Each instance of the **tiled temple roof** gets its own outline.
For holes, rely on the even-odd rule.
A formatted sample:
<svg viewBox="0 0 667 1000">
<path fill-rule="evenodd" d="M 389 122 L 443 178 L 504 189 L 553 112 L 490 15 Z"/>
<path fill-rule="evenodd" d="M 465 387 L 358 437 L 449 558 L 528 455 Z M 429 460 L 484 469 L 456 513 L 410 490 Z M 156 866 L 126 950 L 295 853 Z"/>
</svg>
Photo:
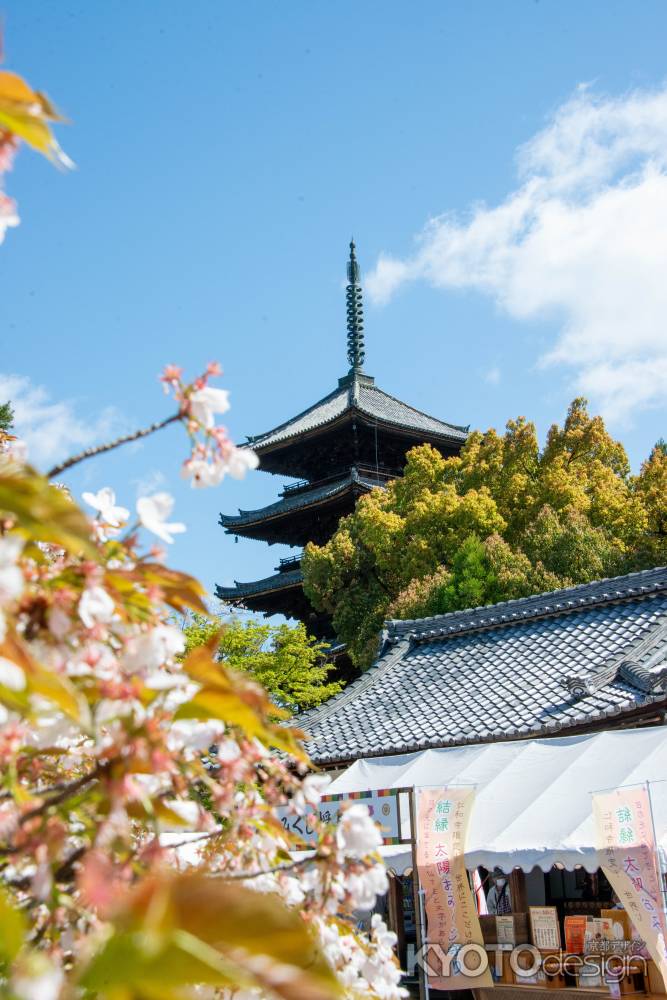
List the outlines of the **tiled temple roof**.
<svg viewBox="0 0 667 1000">
<path fill-rule="evenodd" d="M 359 473 L 354 467 L 348 475 L 298 492 L 288 493 L 274 503 L 255 510 L 239 510 L 239 515 L 230 515 L 220 514 L 219 521 L 220 525 L 228 529 L 263 522 L 272 518 L 279 517 L 287 513 L 326 501 L 352 488 L 356 485 L 368 490 L 380 485 L 382 481 Z"/>
<path fill-rule="evenodd" d="M 248 438 L 248 444 L 261 454 L 262 450 L 297 437 L 334 422 L 347 413 L 358 413 L 380 423 L 453 442 L 464 443 L 469 428 L 446 423 L 424 413 L 387 394 L 376 386 L 373 378 L 360 373 L 354 373 L 340 380 L 337 389 L 292 419 L 263 434 Z"/>
<path fill-rule="evenodd" d="M 297 569 L 287 572 L 278 572 L 261 580 L 245 583 L 235 581 L 235 587 L 228 587 L 216 586 L 216 596 L 222 601 L 237 601 L 243 598 L 280 590 L 285 590 L 291 587 L 301 585 L 303 578 L 301 570 Z"/>
<path fill-rule="evenodd" d="M 420 620 L 387 622 L 381 654 L 372 669 L 324 705 L 299 717 L 299 726 L 309 734 L 308 751 L 316 763 L 325 764 L 374 755 L 401 753 L 426 748 L 541 736 L 598 724 L 667 700 L 667 568 L 659 568 L 490 606 Z"/>
</svg>

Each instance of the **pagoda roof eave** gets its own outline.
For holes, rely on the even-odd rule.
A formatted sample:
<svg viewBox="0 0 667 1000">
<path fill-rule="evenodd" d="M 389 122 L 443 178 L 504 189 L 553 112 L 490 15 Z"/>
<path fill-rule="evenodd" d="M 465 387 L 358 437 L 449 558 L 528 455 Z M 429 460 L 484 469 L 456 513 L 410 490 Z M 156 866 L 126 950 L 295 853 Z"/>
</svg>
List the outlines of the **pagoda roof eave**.
<svg viewBox="0 0 667 1000">
<path fill-rule="evenodd" d="M 244 598 L 259 596 L 301 587 L 303 580 L 303 575 L 300 569 L 287 572 L 279 572 L 261 580 L 244 583 L 235 580 L 235 587 L 223 587 L 216 584 L 215 593 L 218 598 L 229 603 L 243 602 Z"/>
<path fill-rule="evenodd" d="M 382 484 L 378 481 L 362 475 L 354 467 L 348 476 L 292 495 L 284 496 L 277 502 L 255 510 L 246 510 L 240 509 L 238 515 L 219 514 L 219 524 L 232 534 L 238 529 L 265 523 L 282 518 L 294 512 L 327 504 L 333 499 L 352 491 L 364 492 Z"/>
<path fill-rule="evenodd" d="M 355 420 L 370 427 L 384 429 L 393 433 L 397 436 L 418 439 L 420 443 L 441 443 L 450 445 L 461 446 L 467 437 L 467 431 L 461 435 L 451 434 L 440 434 L 424 431 L 419 432 L 415 429 L 407 427 L 374 417 L 360 410 L 351 408 L 345 411 L 339 418 L 321 424 L 305 432 L 299 432 L 263 446 L 254 445 L 250 441 L 246 446 L 251 448 L 260 457 L 288 448 L 295 443 L 313 439 L 329 431 L 351 423 Z"/>
<path fill-rule="evenodd" d="M 410 406 L 376 387 L 372 378 L 361 374 L 357 374 L 341 380 L 338 388 L 298 415 L 264 434 L 249 437 L 246 444 L 260 455 L 284 447 L 297 439 L 302 440 L 354 419 L 371 422 L 375 426 L 382 426 L 396 433 L 408 436 L 417 435 L 423 440 L 439 440 L 460 445 L 466 440 L 469 428 L 444 422 Z"/>
</svg>

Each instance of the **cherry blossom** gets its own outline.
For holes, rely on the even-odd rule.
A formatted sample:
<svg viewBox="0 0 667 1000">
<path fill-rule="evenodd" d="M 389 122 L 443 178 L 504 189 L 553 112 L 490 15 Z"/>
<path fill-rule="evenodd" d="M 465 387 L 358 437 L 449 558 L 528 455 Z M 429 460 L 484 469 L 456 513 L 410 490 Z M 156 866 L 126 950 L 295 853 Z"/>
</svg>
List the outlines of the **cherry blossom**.
<svg viewBox="0 0 667 1000">
<path fill-rule="evenodd" d="M 293 808 L 302 815 L 306 813 L 309 806 L 315 806 L 320 802 L 321 796 L 325 793 L 326 789 L 331 782 L 330 776 L 319 774 L 310 774 L 305 777 L 299 790 L 292 800 Z"/>
<path fill-rule="evenodd" d="M 86 627 L 91 628 L 98 623 L 108 623 L 112 618 L 115 612 L 115 605 L 113 600 L 106 590 L 99 586 L 95 586 L 86 589 L 81 596 L 78 607 L 79 616 Z"/>
<path fill-rule="evenodd" d="M 0 684 L 12 691 L 23 691 L 26 686 L 26 677 L 24 672 L 21 667 L 4 657 L 0 656 Z"/>
<path fill-rule="evenodd" d="M 34 959 L 29 963 L 27 963 L 20 973 L 12 978 L 12 984 L 13 994 L 20 1000 L 58 1000 L 64 978 L 62 970 L 43 959 L 39 961 Z"/>
<path fill-rule="evenodd" d="M 194 392 L 189 398 L 191 414 L 203 427 L 209 429 L 213 427 L 215 422 L 215 414 L 225 413 L 229 408 L 229 393 L 225 390 L 209 387 L 204 387 Z"/>
<path fill-rule="evenodd" d="M 127 521 L 129 517 L 129 511 L 125 508 L 121 506 L 116 506 L 116 501 L 115 492 L 109 487 L 104 487 L 95 494 L 88 492 L 82 493 L 83 500 L 90 506 L 98 511 L 101 521 L 114 528 L 119 528 L 121 524 Z"/>
<path fill-rule="evenodd" d="M 337 827 L 337 843 L 340 850 L 349 857 L 362 857 L 378 849 L 381 843 L 381 837 L 377 827 L 370 818 L 367 807 L 361 804 L 353 804 L 343 812 Z"/>
<path fill-rule="evenodd" d="M 117 532 L 129 516 L 109 487 L 83 496 L 97 516 L 89 519 L 68 496 L 16 460 L 0 462 L 0 477 L 23 477 L 40 515 L 25 518 L 22 500 L 0 524 L 0 826 L 0 856 L 11 860 L 0 868 L 0 915 L 7 904 L 26 915 L 28 934 L 6 977 L 17 1000 L 58 1000 L 77 993 L 97 955 L 123 941 L 123 928 L 137 921 L 137 940 L 164 947 L 154 916 L 185 876 L 197 876 L 198 893 L 209 880 L 222 901 L 231 888 L 261 902 L 261 924 L 279 906 L 280 926 L 292 920 L 292 934 L 304 933 L 303 966 L 288 966 L 285 975 L 311 975 L 314 942 L 323 975 L 338 978 L 344 996 L 396 1000 L 404 997 L 390 931 L 375 920 L 370 937 L 356 931 L 355 908 L 371 908 L 387 887 L 387 875 L 377 850 L 382 838 L 361 802 L 344 809 L 337 830 L 322 821 L 314 810 L 329 778 L 310 773 L 298 731 L 275 721 L 276 708 L 258 686 L 231 671 L 203 647 L 186 656 L 184 636 L 174 619 L 187 608 L 206 614 L 201 584 L 163 564 L 164 552 L 143 545 L 140 531 L 108 540 L 106 528 Z M 179 410 L 158 427 L 180 420 L 190 439 L 189 476 L 215 486 L 225 474 L 240 475 L 258 464 L 252 451 L 237 448 L 211 417 L 227 404 L 226 394 L 210 396 L 207 380 L 220 372 L 214 362 L 191 384 L 184 384 L 180 367 L 168 366 L 162 377 Z M 273 993 L 262 978 L 262 969 L 280 975 L 285 961 L 279 952 L 249 961 L 236 987 L 222 990 L 188 982 L 179 996 L 264 1000 Z M 137 502 L 140 523 L 163 541 L 170 542 L 185 526 L 170 522 L 174 499 L 160 492 Z M 317 840 L 312 854 L 296 855 L 302 845 L 281 827 L 274 810 L 285 806 L 307 813 Z M 156 886 L 165 894 L 155 905 L 130 909 Z M 180 968 L 171 954 L 169 968 Z M 105 966 L 105 977 L 118 963 Z"/>
<path fill-rule="evenodd" d="M 183 373 L 183 369 L 175 364 L 170 364 L 165 366 L 164 370 L 160 377 L 160 380 L 165 383 L 172 384 L 178 384 L 179 381 Z"/>
<path fill-rule="evenodd" d="M 3 130 L 0 130 L 0 175 L 5 172 L 9 172 L 12 169 L 15 156 L 19 143 L 17 137 Z"/>
<path fill-rule="evenodd" d="M 23 547 L 23 540 L 18 536 L 14 535 L 0 538 L 0 600 L 9 601 L 18 597 L 22 592 L 24 585 L 23 575 L 16 563 Z"/>
<path fill-rule="evenodd" d="M 252 450 L 245 448 L 234 448 L 227 460 L 227 471 L 233 478 L 238 479 L 244 478 L 246 472 L 256 469 L 259 464 L 259 458 Z"/>
<path fill-rule="evenodd" d="M 136 508 L 141 524 L 148 530 L 165 542 L 170 544 L 174 542 L 173 535 L 187 531 L 184 523 L 176 522 L 167 523 L 167 518 L 171 515 L 174 505 L 174 498 L 166 492 L 160 492 L 148 497 L 142 497 L 137 500 Z"/>
<path fill-rule="evenodd" d="M 196 488 L 203 488 L 218 485 L 224 477 L 225 473 L 225 464 L 219 461 L 211 463 L 206 462 L 204 459 L 192 459 L 185 463 L 182 470 L 183 478 L 192 478 L 192 486 Z"/>
<path fill-rule="evenodd" d="M 4 434 L 4 436 L 0 435 L 0 458 L 22 465 L 28 462 L 28 449 L 25 441 L 9 434 Z"/>
<path fill-rule="evenodd" d="M 8 228 L 19 226 L 20 220 L 15 201 L 0 191 L 0 244 L 4 241 L 5 233 Z"/>
<path fill-rule="evenodd" d="M 127 670 L 133 672 L 144 670 L 149 673 L 171 661 L 178 655 L 184 651 L 185 643 L 182 633 L 176 628 L 167 624 L 160 624 L 148 631 L 130 638 L 126 646 L 122 657 L 123 663 Z"/>
</svg>

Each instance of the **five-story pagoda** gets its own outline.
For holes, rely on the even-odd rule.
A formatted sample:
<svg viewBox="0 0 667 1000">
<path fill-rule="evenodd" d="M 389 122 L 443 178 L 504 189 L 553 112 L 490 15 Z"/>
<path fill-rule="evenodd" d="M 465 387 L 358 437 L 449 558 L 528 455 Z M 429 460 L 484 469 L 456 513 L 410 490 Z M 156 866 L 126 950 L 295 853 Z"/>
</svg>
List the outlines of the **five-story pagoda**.
<svg viewBox="0 0 667 1000">
<path fill-rule="evenodd" d="M 347 273 L 347 353 L 350 368 L 335 390 L 301 413 L 264 434 L 248 438 L 247 443 L 260 457 L 260 470 L 300 479 L 284 489 L 276 502 L 258 510 L 240 510 L 237 515 L 220 515 L 220 523 L 229 534 L 300 547 L 311 541 L 321 545 L 332 536 L 341 517 L 351 512 L 359 496 L 402 474 L 407 451 L 417 444 L 430 443 L 444 455 L 457 455 L 466 438 L 468 428 L 449 424 L 419 411 L 382 391 L 363 370 L 364 348 L 362 292 L 354 242 L 351 242 Z M 331 621 L 314 611 L 303 591 L 299 554 L 289 559 L 283 559 L 272 575 L 257 581 L 216 588 L 216 594 L 222 601 L 270 616 L 278 614 L 303 621 L 313 635 L 332 639 Z"/>
</svg>

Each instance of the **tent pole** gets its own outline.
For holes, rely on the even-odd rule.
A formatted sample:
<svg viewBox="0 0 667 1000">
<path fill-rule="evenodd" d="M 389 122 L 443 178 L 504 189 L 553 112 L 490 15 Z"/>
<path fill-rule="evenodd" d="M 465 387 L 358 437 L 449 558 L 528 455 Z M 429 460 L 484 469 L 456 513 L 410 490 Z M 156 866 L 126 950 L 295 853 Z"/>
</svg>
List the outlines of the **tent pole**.
<svg viewBox="0 0 667 1000">
<path fill-rule="evenodd" d="M 425 891 L 420 887 L 419 894 L 419 901 L 420 905 L 419 916 L 421 935 L 422 941 L 427 942 L 426 924 L 425 903 Z M 430 988 L 428 982 L 428 974 L 425 968 L 423 974 L 425 999 L 429 1000 L 430 994 Z"/>
<path fill-rule="evenodd" d="M 415 796 L 416 792 L 414 786 L 409 791 L 409 801 L 411 836 L 411 843 L 413 874 L 413 887 L 415 914 L 415 930 L 417 949 L 418 956 L 427 940 L 424 911 L 422 903 L 423 892 L 420 883 L 417 861 L 416 830 L 417 831 L 416 819 Z M 428 990 L 427 973 L 422 963 L 417 963 L 417 972 L 420 1000 L 428 1000 Z"/>
</svg>

